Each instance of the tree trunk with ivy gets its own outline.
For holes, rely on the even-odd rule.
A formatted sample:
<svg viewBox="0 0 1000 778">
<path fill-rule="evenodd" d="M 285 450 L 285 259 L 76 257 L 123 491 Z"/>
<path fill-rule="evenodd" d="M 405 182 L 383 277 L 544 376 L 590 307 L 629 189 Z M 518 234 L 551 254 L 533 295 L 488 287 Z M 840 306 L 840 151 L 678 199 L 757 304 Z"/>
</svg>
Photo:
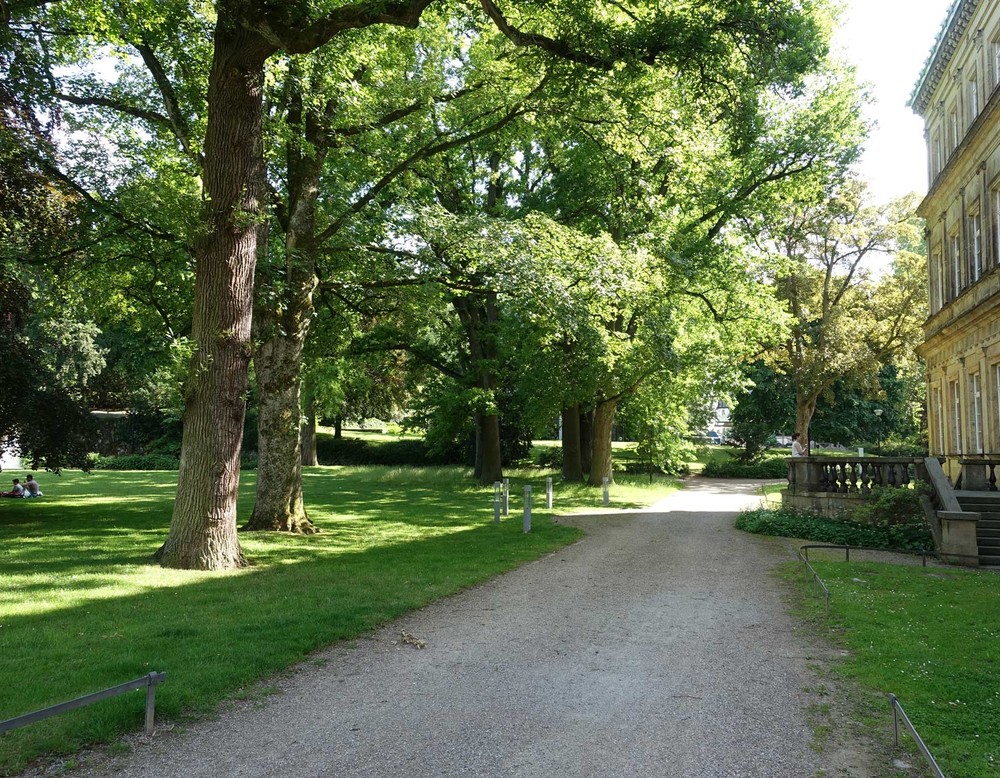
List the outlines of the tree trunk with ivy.
<svg viewBox="0 0 1000 778">
<path fill-rule="evenodd" d="M 593 445 L 589 484 L 593 486 L 602 486 L 604 478 L 608 478 L 609 483 L 613 482 L 612 459 L 612 432 L 617 404 L 617 399 L 607 399 L 599 402 L 595 408 L 593 419 Z"/>
</svg>

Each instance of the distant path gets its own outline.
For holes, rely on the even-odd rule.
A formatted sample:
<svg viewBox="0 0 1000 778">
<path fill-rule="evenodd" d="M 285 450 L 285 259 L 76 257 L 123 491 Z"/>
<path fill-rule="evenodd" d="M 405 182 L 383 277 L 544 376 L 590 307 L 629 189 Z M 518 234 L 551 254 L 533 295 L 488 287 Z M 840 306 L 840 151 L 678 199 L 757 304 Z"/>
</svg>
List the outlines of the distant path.
<svg viewBox="0 0 1000 778">
<path fill-rule="evenodd" d="M 648 511 L 563 519 L 588 530 L 585 540 L 472 590 L 434 604 L 349 647 L 342 644 L 321 654 L 326 666 L 305 665 L 278 680 L 279 694 L 234 706 L 215 721 L 200 723 L 180 734 L 161 734 L 93 774 L 147 777 L 288 776 L 413 776 L 623 776 L 810 778 L 819 775 L 864 777 L 873 773 L 863 752 L 828 744 L 820 753 L 811 748 L 810 706 L 832 700 L 810 691 L 822 683 L 808 666 L 826 658 L 805 631 L 796 631 L 786 612 L 780 585 L 768 573 L 775 563 L 788 558 L 780 543 L 746 535 L 731 528 L 735 512 L 759 502 L 758 483 L 692 479 L 686 488 Z M 424 650 L 397 643 L 403 630 L 427 642 Z"/>
</svg>

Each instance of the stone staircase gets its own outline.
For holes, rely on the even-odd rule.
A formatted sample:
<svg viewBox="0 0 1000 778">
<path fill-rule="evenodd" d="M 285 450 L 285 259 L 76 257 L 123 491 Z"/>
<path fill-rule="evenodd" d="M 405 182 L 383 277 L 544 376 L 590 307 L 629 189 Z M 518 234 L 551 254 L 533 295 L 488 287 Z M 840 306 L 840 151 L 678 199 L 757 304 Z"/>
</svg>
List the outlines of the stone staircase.
<svg viewBox="0 0 1000 778">
<path fill-rule="evenodd" d="M 980 566 L 1000 566 L 1000 492 L 968 491 L 956 491 L 955 494 L 963 510 L 980 513 L 981 518 L 977 525 L 977 541 Z"/>
</svg>

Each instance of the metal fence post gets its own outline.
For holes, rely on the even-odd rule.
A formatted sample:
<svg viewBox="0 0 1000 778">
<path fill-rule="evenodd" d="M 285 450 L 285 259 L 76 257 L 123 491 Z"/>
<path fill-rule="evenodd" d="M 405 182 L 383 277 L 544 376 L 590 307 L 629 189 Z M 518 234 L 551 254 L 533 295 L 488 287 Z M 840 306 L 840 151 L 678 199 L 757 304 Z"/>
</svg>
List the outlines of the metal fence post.
<svg viewBox="0 0 1000 778">
<path fill-rule="evenodd" d="M 501 506 L 501 499 L 500 495 L 501 489 L 501 482 L 495 480 L 494 485 L 494 497 L 493 501 L 494 515 L 494 524 L 500 524 Z"/>
<path fill-rule="evenodd" d="M 894 744 L 898 749 L 899 743 L 899 727 L 897 707 L 897 697 L 893 694 L 889 694 L 890 704 L 892 710 L 893 716 Z"/>
<path fill-rule="evenodd" d="M 504 517 L 509 515 L 509 478 L 503 478 L 503 498 L 502 513 Z"/>
<path fill-rule="evenodd" d="M 155 704 L 156 686 L 159 680 L 156 673 L 151 673 L 147 676 L 148 682 L 146 692 L 145 719 L 145 734 L 149 735 L 153 733 L 155 717 Z"/>
<path fill-rule="evenodd" d="M 524 507 L 523 530 L 524 533 L 531 533 L 531 488 L 530 484 L 524 486 Z"/>
<path fill-rule="evenodd" d="M 550 510 L 553 506 L 553 482 L 551 477 L 546 477 L 546 508 Z"/>
</svg>

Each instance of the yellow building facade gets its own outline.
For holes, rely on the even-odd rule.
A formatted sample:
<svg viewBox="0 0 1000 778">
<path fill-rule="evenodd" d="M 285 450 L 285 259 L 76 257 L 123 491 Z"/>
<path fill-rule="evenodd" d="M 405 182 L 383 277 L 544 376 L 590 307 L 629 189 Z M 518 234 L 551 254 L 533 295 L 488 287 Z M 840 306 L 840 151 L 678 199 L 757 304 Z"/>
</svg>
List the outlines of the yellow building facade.
<svg viewBox="0 0 1000 778">
<path fill-rule="evenodd" d="M 924 324 L 924 342 L 917 351 L 926 363 L 930 454 L 947 457 L 946 470 L 953 480 L 959 478 L 962 460 L 998 458 L 1000 453 L 1000 3 L 987 0 L 955 0 L 911 98 L 911 107 L 924 118 L 928 153 L 929 190 L 918 211 L 926 223 L 931 314 Z"/>
</svg>

